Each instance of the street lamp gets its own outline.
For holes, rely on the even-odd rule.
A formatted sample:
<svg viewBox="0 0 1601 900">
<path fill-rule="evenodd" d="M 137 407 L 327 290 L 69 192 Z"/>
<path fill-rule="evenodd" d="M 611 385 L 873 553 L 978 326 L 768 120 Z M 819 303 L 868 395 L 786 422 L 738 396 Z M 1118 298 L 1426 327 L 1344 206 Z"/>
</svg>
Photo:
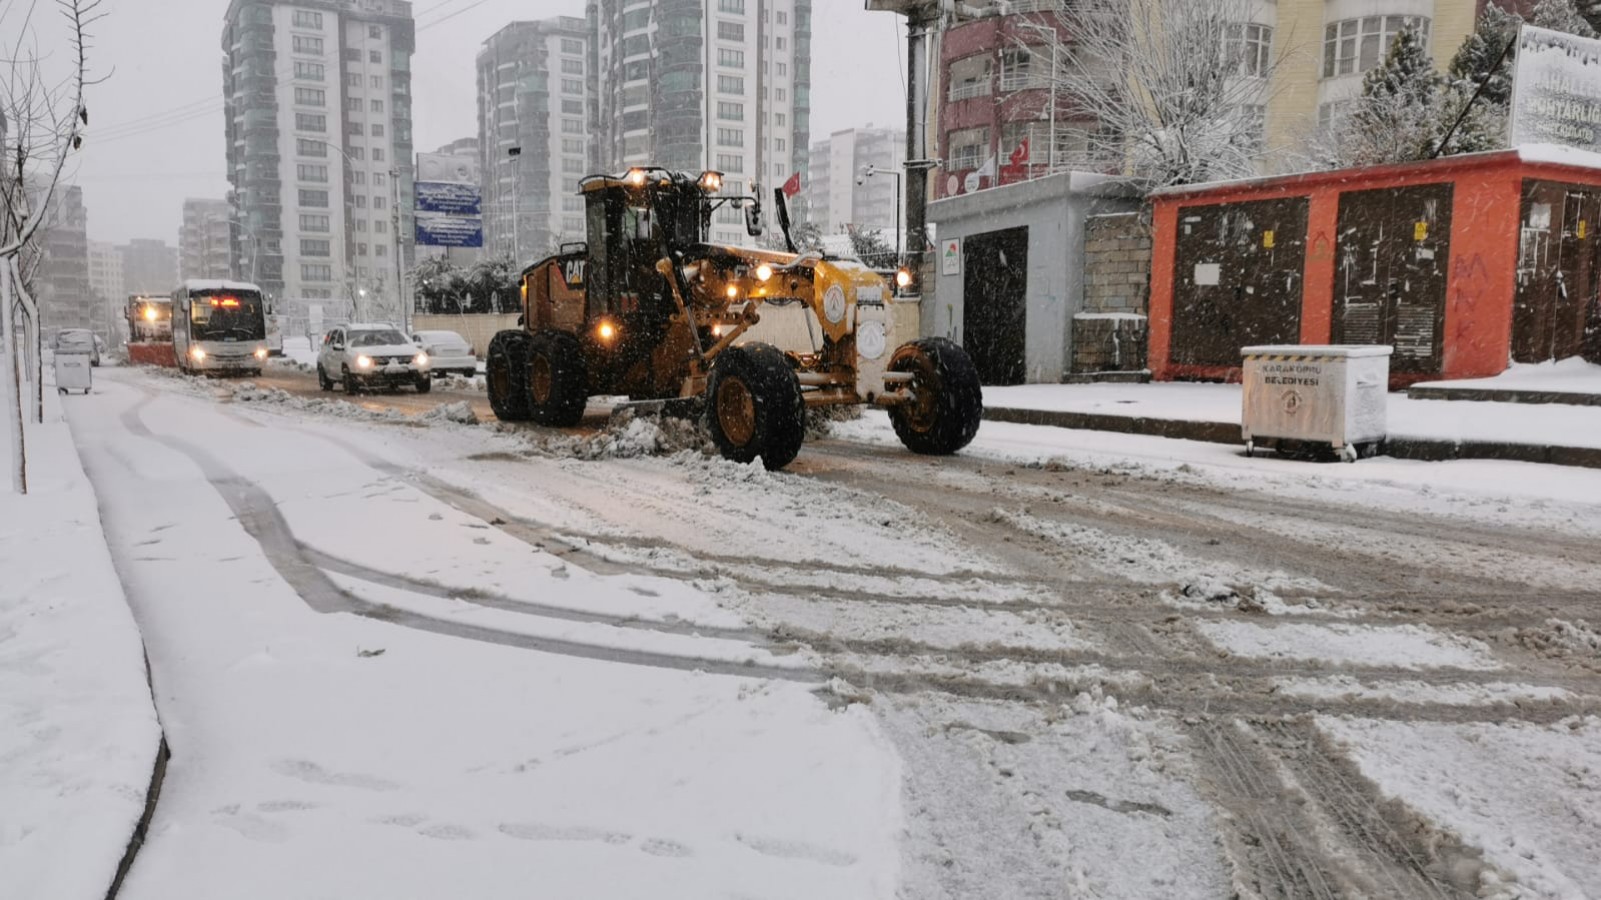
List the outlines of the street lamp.
<svg viewBox="0 0 1601 900">
<path fill-rule="evenodd" d="M 887 170 L 881 171 L 877 169 L 876 165 L 870 164 L 862 168 L 861 175 L 857 180 L 857 185 L 862 185 L 866 179 L 881 174 L 888 175 L 895 178 L 895 209 L 896 241 L 895 246 L 897 267 L 901 264 L 902 252 L 902 238 L 903 224 L 901 220 L 901 198 L 902 173 Z"/>
</svg>

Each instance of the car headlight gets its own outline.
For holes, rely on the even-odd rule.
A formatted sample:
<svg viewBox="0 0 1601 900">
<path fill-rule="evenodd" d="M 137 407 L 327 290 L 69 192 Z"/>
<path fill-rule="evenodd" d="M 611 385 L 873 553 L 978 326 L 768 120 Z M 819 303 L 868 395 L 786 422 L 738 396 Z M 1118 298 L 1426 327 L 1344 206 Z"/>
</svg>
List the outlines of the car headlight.
<svg viewBox="0 0 1601 900">
<path fill-rule="evenodd" d="M 254 357 L 259 360 L 265 360 L 269 354 L 265 347 L 261 347 L 254 350 Z"/>
<path fill-rule="evenodd" d="M 429 365 L 430 360 L 428 354 L 425 352 L 419 352 L 414 358 L 413 363 L 420 367 Z"/>
<path fill-rule="evenodd" d="M 191 357 L 198 361 L 205 359 L 206 354 L 205 352 L 200 346 L 192 346 L 190 352 Z"/>
<path fill-rule="evenodd" d="M 373 365 L 373 361 L 369 356 L 363 355 L 359 355 L 356 360 L 356 364 L 358 368 L 365 369 L 369 368 Z"/>
</svg>

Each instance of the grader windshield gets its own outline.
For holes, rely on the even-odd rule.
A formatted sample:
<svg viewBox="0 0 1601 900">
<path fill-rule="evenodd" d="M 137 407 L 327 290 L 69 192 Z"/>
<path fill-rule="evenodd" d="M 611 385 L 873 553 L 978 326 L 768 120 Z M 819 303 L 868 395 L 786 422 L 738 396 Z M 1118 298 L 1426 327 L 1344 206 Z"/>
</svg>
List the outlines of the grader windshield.
<svg viewBox="0 0 1601 900">
<path fill-rule="evenodd" d="M 635 169 L 622 178 L 598 177 L 584 182 L 589 263 L 588 280 L 589 316 L 595 316 L 651 304 L 665 292 L 655 265 L 665 256 L 676 257 L 707 239 L 713 201 L 708 197 L 708 178 L 696 180 L 680 173 Z M 621 310 L 606 308 L 613 300 L 625 307 Z"/>
</svg>

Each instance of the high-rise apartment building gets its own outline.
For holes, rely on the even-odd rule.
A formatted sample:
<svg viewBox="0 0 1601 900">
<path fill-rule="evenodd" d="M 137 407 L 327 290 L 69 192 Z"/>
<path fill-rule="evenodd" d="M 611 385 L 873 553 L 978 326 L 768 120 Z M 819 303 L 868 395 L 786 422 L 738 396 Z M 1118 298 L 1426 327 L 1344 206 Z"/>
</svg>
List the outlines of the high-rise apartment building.
<svg viewBox="0 0 1601 900">
<path fill-rule="evenodd" d="M 165 293 L 170 291 L 178 284 L 178 252 L 164 241 L 152 239 L 134 239 L 118 248 L 122 261 L 123 286 L 128 293 Z"/>
<path fill-rule="evenodd" d="M 374 296 L 398 311 L 397 255 L 410 255 L 412 184 L 411 62 L 416 40 L 410 3 L 398 0 L 230 0 L 222 36 L 228 172 L 232 187 L 232 269 L 280 298 L 347 298 Z"/>
<path fill-rule="evenodd" d="M 126 294 L 122 269 L 122 255 L 119 248 L 110 242 L 101 242 L 91 241 L 87 244 L 90 289 L 100 300 L 121 303 Z"/>
<path fill-rule="evenodd" d="M 584 240 L 583 208 L 576 184 L 591 171 L 589 109 L 591 77 L 590 31 L 584 19 L 558 16 L 547 20 L 512 22 L 487 39 L 477 57 L 479 143 L 486 253 L 511 256 L 521 264 L 553 252 L 561 242 Z"/>
<path fill-rule="evenodd" d="M 812 0 L 593 0 L 589 6 L 597 90 L 594 124 L 596 167 L 614 173 L 640 163 L 693 172 L 709 168 L 725 173 L 724 194 L 757 193 L 770 206 L 772 189 L 806 167 L 809 148 L 810 78 Z M 713 217 L 712 238 L 718 241 L 744 241 L 743 218 L 739 211 L 724 207 Z"/>
<path fill-rule="evenodd" d="M 89 279 L 88 243 L 86 229 L 87 218 L 81 187 L 57 185 L 43 226 L 43 254 L 32 278 L 32 286 L 40 311 L 42 326 L 46 329 L 69 328 L 97 328 L 104 330 L 105 318 L 94 298 Z"/>
<path fill-rule="evenodd" d="M 851 227 L 892 232 L 899 230 L 904 204 L 897 204 L 897 175 L 903 175 L 906 141 L 905 130 L 869 127 L 839 131 L 812 145 L 809 157 L 809 179 L 804 196 L 809 198 L 808 220 L 818 226 L 824 234 L 837 233 Z"/>
<path fill-rule="evenodd" d="M 230 207 L 227 200 L 187 198 L 183 205 L 183 222 L 179 237 L 179 278 L 223 279 L 232 277 L 230 254 Z"/>
</svg>

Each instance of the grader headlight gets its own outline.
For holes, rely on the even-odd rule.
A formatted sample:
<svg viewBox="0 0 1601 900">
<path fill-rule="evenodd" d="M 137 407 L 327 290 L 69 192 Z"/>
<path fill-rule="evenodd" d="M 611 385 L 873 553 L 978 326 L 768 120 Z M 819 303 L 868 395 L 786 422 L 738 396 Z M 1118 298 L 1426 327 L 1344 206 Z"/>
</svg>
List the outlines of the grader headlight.
<svg viewBox="0 0 1601 900">
<path fill-rule="evenodd" d="M 716 193 L 720 191 L 723 183 L 723 173 L 716 171 L 709 170 L 702 172 L 698 180 L 699 185 L 702 190 L 707 193 Z"/>
<path fill-rule="evenodd" d="M 766 282 L 773 276 L 773 270 L 770 264 L 762 263 L 755 270 L 755 276 L 759 282 Z"/>
<path fill-rule="evenodd" d="M 895 277 L 895 282 L 898 287 L 903 289 L 911 285 L 912 281 L 912 276 L 910 271 L 904 267 L 897 270 Z"/>
<path fill-rule="evenodd" d="M 618 333 L 618 329 L 616 325 L 609 321 L 603 321 L 597 327 L 596 334 L 602 342 L 609 343 L 615 339 Z"/>
<path fill-rule="evenodd" d="M 645 170 L 641 168 L 635 167 L 630 169 L 625 177 L 626 182 L 635 187 L 640 187 L 644 185 L 647 176 Z"/>
</svg>

